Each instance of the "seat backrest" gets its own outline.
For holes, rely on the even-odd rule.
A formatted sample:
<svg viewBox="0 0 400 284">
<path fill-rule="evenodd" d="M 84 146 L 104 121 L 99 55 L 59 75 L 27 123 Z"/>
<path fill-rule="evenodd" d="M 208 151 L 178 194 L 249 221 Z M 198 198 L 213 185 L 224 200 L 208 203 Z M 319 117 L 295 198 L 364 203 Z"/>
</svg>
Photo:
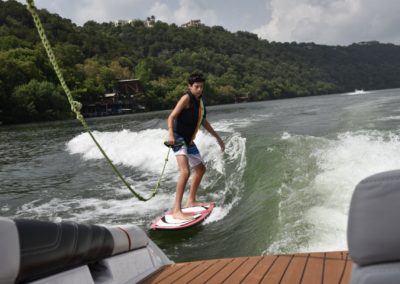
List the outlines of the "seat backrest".
<svg viewBox="0 0 400 284">
<path fill-rule="evenodd" d="M 358 184 L 353 195 L 350 206 L 348 226 L 348 242 L 349 252 L 354 264 L 350 283 L 366 284 L 391 283 L 400 283 L 400 170 L 381 173 L 374 175 L 363 180 Z"/>
<path fill-rule="evenodd" d="M 145 247 L 149 244 L 149 240 L 143 230 L 134 225 L 117 226 L 109 227 L 68 223 L 56 223 L 33 220 L 16 220 L 0 217 L 0 283 L 6 284 L 30 281 L 110 257 L 114 255 Z"/>
</svg>

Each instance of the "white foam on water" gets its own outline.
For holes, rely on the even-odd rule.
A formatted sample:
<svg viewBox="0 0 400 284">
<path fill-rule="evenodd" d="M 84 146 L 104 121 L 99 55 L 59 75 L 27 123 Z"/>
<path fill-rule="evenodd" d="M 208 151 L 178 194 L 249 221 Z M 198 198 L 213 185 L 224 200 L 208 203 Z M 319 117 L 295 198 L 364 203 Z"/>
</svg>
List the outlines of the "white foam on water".
<svg viewBox="0 0 400 284">
<path fill-rule="evenodd" d="M 313 154 L 317 159 L 317 163 L 322 172 L 316 176 L 312 185 L 312 190 L 323 197 L 324 203 L 322 208 L 317 206 L 310 209 L 305 217 L 314 227 L 309 246 L 302 248 L 304 251 L 343 250 L 347 250 L 346 231 L 349 206 L 352 194 L 358 182 L 370 175 L 385 171 L 396 169 L 400 167 L 400 137 L 393 133 L 374 131 L 360 131 L 358 132 L 349 132 L 338 134 L 338 141 L 333 141 L 328 148 L 316 150 Z"/>
<path fill-rule="evenodd" d="M 282 228 L 276 239 L 264 253 L 269 254 L 288 252 L 285 248 L 291 248 L 293 252 L 309 252 L 324 251 L 347 250 L 347 220 L 350 201 L 356 185 L 363 179 L 373 174 L 381 172 L 400 168 L 400 138 L 398 134 L 379 131 L 360 131 L 356 132 L 348 132 L 339 134 L 335 140 L 329 140 L 325 138 L 317 138 L 311 139 L 318 145 L 310 156 L 310 164 L 312 159 L 316 160 L 318 171 L 309 181 L 309 185 L 301 189 L 296 189 L 296 178 L 293 185 L 282 184 L 278 193 L 289 192 L 280 204 L 279 209 L 283 219 Z M 294 141 L 300 137 L 294 135 L 290 138 Z M 300 179 L 307 180 L 304 172 Z"/>
<path fill-rule="evenodd" d="M 2 212 L 6 212 L 10 210 L 12 208 L 8 205 L 6 205 L 2 207 L 1 210 Z"/>
<path fill-rule="evenodd" d="M 202 156 L 206 163 L 208 170 L 214 170 L 223 175 L 225 171 L 225 163 L 224 154 L 221 150 L 219 145 L 215 138 L 210 134 L 200 130 L 197 134 L 195 142 Z M 225 143 L 229 144 L 229 141 L 225 141 Z M 211 169 L 209 168 L 211 165 Z"/>
<path fill-rule="evenodd" d="M 86 222 L 100 219 L 116 219 L 128 216 L 136 217 L 148 214 L 151 209 L 146 202 L 138 202 L 136 198 L 132 197 L 121 200 L 111 199 L 105 200 L 94 198 L 63 200 L 56 198 L 53 199 L 49 202 L 41 204 L 41 200 L 37 200 L 24 205 L 16 212 L 16 217 L 23 218 L 29 218 L 29 216 L 33 216 L 47 218 L 51 221 L 73 221 Z M 163 201 L 156 201 L 159 206 L 162 202 L 166 202 L 166 196 L 163 196 Z M 67 211 L 69 216 L 63 218 L 59 216 L 61 212 L 64 216 Z M 172 195 L 169 199 L 175 199 Z"/>
<path fill-rule="evenodd" d="M 116 165 L 122 165 L 127 167 L 140 169 L 144 174 L 148 172 L 159 174 L 164 165 L 167 149 L 163 144 L 168 137 L 168 131 L 161 129 L 152 129 L 138 132 L 132 132 L 128 130 L 124 130 L 117 132 L 100 132 L 94 131 L 93 134 L 98 142 L 112 162 Z M 224 164 L 223 155 L 215 138 L 201 129 L 196 136 L 196 144 L 200 150 L 205 161 L 210 163 L 213 168 L 223 174 Z M 80 154 L 84 160 L 101 160 L 105 158 L 87 133 L 83 133 L 69 141 L 66 146 L 70 154 Z M 165 173 L 175 173 L 179 168 L 171 150 Z M 229 141 L 226 141 L 227 145 L 229 146 Z"/>
<path fill-rule="evenodd" d="M 371 131 L 360 131 L 356 132 L 348 132 L 339 134 L 336 141 L 332 141 L 327 149 L 322 148 L 316 150 L 313 154 L 317 159 L 318 166 L 322 171 L 314 181 L 324 188 L 327 186 L 333 187 L 338 192 L 348 192 L 349 189 L 351 195 L 356 184 L 364 178 L 370 175 L 380 172 L 399 168 L 400 164 L 400 137 L 396 134 L 391 132 Z M 344 197 L 343 201 L 349 201 L 349 194 Z"/>
<path fill-rule="evenodd" d="M 234 198 L 234 199 L 232 202 L 227 204 L 220 207 L 215 207 L 209 217 L 204 221 L 204 225 L 219 221 L 225 218 L 232 209 L 234 205 L 235 205 L 240 201 L 240 197 L 238 196 Z"/>
<path fill-rule="evenodd" d="M 343 94 L 341 95 L 351 96 L 364 95 L 370 93 L 369 91 L 364 91 L 360 92 L 352 92 Z"/>
<path fill-rule="evenodd" d="M 400 116 L 391 116 L 387 117 L 377 118 L 376 120 L 386 121 L 391 120 L 400 120 Z"/>
<path fill-rule="evenodd" d="M 235 132 L 236 128 L 242 128 L 250 126 L 253 122 L 255 122 L 267 120 L 272 117 L 272 114 L 262 114 L 260 115 L 253 115 L 249 117 L 245 118 L 241 118 L 223 119 L 219 121 L 211 123 L 215 131 L 231 132 Z"/>
<path fill-rule="evenodd" d="M 300 252 L 309 252 L 332 251 L 336 251 L 347 250 L 347 239 L 346 235 L 348 215 L 344 212 L 342 212 L 336 208 L 331 208 L 323 206 L 315 206 L 308 210 L 305 215 L 305 219 L 311 224 L 312 229 L 309 233 L 310 240 L 307 246 L 300 247 Z"/>
<path fill-rule="evenodd" d="M 84 193 L 93 191 L 89 198 L 76 196 L 72 198 L 55 198 L 48 200 L 41 199 L 25 204 L 16 210 L 15 218 L 40 218 L 58 222 L 63 221 L 71 221 L 108 224 L 122 220 L 132 219 L 131 223 L 148 226 L 159 217 L 173 209 L 175 200 L 175 187 L 180 175 L 176 159 L 171 151 L 158 194 L 155 198 L 147 202 L 138 201 L 120 181 L 116 175 L 110 174 L 110 180 L 106 183 L 95 184 L 90 188 L 85 188 Z M 241 180 L 246 164 L 245 150 L 246 146 L 246 139 L 236 132 L 222 134 L 227 149 L 223 153 L 215 137 L 201 129 L 196 137 L 196 143 L 205 161 L 207 170 L 199 189 L 198 200 L 202 202 L 215 202 L 217 207 L 206 223 L 216 222 L 225 217 L 240 198 L 243 184 Z M 168 138 L 168 131 L 164 129 L 150 129 L 137 132 L 126 130 L 111 132 L 105 132 L 93 131 L 94 136 L 112 161 L 119 169 L 124 167 L 130 169 L 130 174 L 124 177 L 134 190 L 144 197 L 148 197 L 155 187 L 163 167 L 168 149 L 162 144 Z M 89 162 L 105 159 L 87 133 L 83 133 L 70 140 L 66 145 L 66 150 L 72 155 L 78 155 L 85 161 Z M 183 198 L 183 202 L 187 201 L 191 179 L 189 181 Z"/>
<path fill-rule="evenodd" d="M 225 159 L 225 166 L 229 165 L 230 171 L 226 173 L 224 170 L 223 176 L 225 180 L 224 188 L 210 194 L 212 200 L 217 200 L 216 206 L 211 214 L 205 221 L 204 224 L 207 224 L 218 221 L 223 219 L 240 200 L 242 191 L 244 187 L 242 179 L 247 164 L 246 157 L 246 138 L 241 137 L 239 133 L 234 133 L 226 144 L 226 149 L 224 153 Z M 227 197 L 231 198 L 230 202 L 225 201 Z"/>
<path fill-rule="evenodd" d="M 291 136 L 292 135 L 286 132 L 285 131 L 282 135 L 281 139 L 284 140 L 289 139 Z"/>
<path fill-rule="evenodd" d="M 112 162 L 117 165 L 122 165 L 131 168 L 139 168 L 144 172 L 159 173 L 163 166 L 165 157 L 167 152 L 167 148 L 163 144 L 168 137 L 168 131 L 161 129 L 150 129 L 138 132 L 132 132 L 129 130 L 125 130 L 114 132 L 103 132 L 93 131 L 94 136 Z M 66 145 L 70 154 L 80 154 L 84 160 L 102 160 L 104 157 L 91 138 L 88 133 L 83 133 L 69 141 Z M 165 173 L 175 171 L 177 164 L 176 159 L 170 159 Z"/>
</svg>

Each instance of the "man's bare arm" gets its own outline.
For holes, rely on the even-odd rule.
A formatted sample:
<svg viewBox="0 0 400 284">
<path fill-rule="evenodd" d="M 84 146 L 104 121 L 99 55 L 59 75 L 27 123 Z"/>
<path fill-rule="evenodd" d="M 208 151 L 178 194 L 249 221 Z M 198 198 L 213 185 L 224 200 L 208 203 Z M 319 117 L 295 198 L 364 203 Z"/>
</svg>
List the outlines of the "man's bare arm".
<svg viewBox="0 0 400 284">
<path fill-rule="evenodd" d="M 203 127 L 211 134 L 216 138 L 221 148 L 221 151 L 224 151 L 225 149 L 225 145 L 221 138 L 220 137 L 215 131 L 209 123 L 206 118 L 204 118 L 202 124 Z"/>
</svg>

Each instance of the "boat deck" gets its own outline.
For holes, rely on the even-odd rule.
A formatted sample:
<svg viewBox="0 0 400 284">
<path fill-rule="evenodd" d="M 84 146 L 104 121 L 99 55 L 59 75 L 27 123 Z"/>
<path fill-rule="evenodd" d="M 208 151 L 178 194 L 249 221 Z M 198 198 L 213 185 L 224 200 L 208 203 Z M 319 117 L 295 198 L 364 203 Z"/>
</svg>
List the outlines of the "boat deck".
<svg viewBox="0 0 400 284">
<path fill-rule="evenodd" d="M 310 253 L 248 257 L 212 260 L 182 263 L 164 266 L 138 283 L 143 284 L 189 283 L 193 284 L 202 283 L 228 283 L 230 284 L 239 283 L 298 284 L 312 284 L 316 283 L 331 284 L 345 284 L 349 283 L 351 271 L 353 263 L 347 251 L 342 252 Z"/>
</svg>

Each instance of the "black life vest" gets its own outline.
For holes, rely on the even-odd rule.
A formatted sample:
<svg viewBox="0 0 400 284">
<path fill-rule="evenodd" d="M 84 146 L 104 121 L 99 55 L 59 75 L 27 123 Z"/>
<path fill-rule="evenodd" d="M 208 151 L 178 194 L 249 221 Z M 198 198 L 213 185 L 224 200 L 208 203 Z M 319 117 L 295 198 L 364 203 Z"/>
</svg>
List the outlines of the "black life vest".
<svg viewBox="0 0 400 284">
<path fill-rule="evenodd" d="M 189 146 L 193 141 L 204 118 L 206 118 L 206 109 L 202 100 L 202 96 L 200 96 L 199 102 L 189 90 L 183 95 L 189 95 L 190 101 L 189 108 L 183 109 L 175 120 L 173 129 L 175 133 L 182 137 Z"/>
</svg>

